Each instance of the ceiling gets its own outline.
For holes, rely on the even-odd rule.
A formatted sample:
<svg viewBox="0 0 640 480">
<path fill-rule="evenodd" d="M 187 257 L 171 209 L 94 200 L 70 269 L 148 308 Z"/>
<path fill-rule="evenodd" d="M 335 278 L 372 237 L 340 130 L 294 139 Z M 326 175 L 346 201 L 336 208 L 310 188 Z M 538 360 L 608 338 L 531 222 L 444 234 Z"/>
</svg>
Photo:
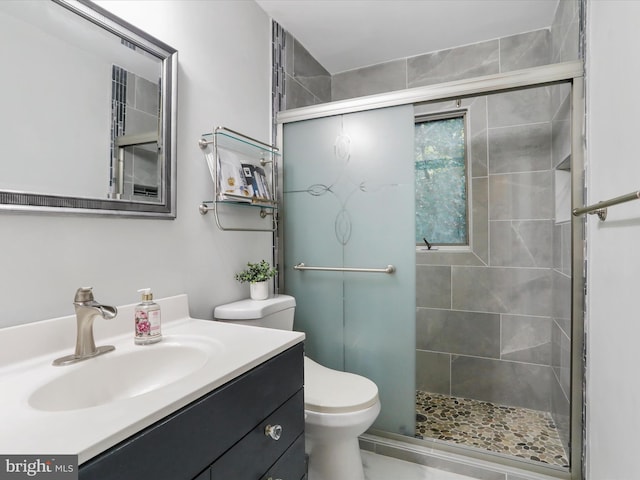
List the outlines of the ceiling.
<svg viewBox="0 0 640 480">
<path fill-rule="evenodd" d="M 550 27 L 559 0 L 255 0 L 267 13 L 292 35 L 332 74 L 396 59 L 534 30 Z"/>
</svg>

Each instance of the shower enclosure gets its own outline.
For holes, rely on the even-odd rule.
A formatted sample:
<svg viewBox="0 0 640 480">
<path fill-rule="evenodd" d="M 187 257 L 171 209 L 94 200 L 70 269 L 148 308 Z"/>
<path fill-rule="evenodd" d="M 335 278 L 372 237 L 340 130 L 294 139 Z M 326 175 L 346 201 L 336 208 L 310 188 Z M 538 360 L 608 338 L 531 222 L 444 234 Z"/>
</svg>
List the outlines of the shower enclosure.
<svg viewBox="0 0 640 480">
<path fill-rule="evenodd" d="M 581 450 L 583 299 L 582 220 L 571 217 L 571 206 L 582 205 L 582 63 L 571 62 L 282 112 L 278 117 L 278 140 L 283 146 L 281 235 L 280 240 L 281 290 L 294 295 L 298 302 L 295 328 L 307 332 L 307 354 L 327 366 L 363 374 L 378 383 L 383 409 L 372 433 L 411 444 L 442 448 L 561 477 L 580 478 Z M 468 242 L 458 247 L 416 245 L 414 121 L 464 114 L 466 161 L 463 173 L 466 186 Z M 299 262 L 307 266 L 376 268 L 394 264 L 394 273 L 297 270 Z"/>
<path fill-rule="evenodd" d="M 466 114 L 467 166 L 470 239 L 467 247 L 452 250 L 442 245 L 439 250 L 419 248 L 416 257 L 417 305 L 416 330 L 418 438 L 433 438 L 560 467 L 568 467 L 569 419 L 570 314 L 571 310 L 570 237 L 571 233 L 568 170 L 571 148 L 568 85 L 553 85 L 473 97 L 458 102 L 431 102 L 414 107 L 421 119 L 440 118 L 444 112 Z M 438 205 L 432 202 L 428 214 L 435 216 Z"/>
</svg>

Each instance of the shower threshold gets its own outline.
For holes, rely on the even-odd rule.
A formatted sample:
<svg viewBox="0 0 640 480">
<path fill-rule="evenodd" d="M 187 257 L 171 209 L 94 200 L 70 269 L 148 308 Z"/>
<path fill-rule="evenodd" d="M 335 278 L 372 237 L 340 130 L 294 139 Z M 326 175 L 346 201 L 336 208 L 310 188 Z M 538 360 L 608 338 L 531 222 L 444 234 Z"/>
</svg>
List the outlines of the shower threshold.
<svg viewBox="0 0 640 480">
<path fill-rule="evenodd" d="M 549 413 L 522 408 L 501 405 L 488 402 L 420 391 L 416 391 L 416 438 L 432 438 L 500 453 L 557 466 L 568 467 L 568 457 L 562 444 L 556 425 Z"/>
</svg>

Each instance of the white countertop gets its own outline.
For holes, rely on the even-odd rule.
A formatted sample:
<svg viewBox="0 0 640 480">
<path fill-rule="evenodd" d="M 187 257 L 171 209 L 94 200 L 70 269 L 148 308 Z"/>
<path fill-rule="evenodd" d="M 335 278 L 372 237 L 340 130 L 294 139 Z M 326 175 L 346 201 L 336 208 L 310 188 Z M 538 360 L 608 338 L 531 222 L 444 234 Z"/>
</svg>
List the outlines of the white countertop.
<svg viewBox="0 0 640 480">
<path fill-rule="evenodd" d="M 117 346 L 115 351 L 69 366 L 52 366 L 51 361 L 74 351 L 76 334 L 75 316 L 63 317 L 19 326 L 0 329 L 0 454 L 78 454 L 78 463 L 81 464 L 119 442 L 305 339 L 303 333 L 234 325 L 215 321 L 188 318 L 188 302 L 186 294 L 166 299 L 155 300 L 162 306 L 162 324 L 163 342 L 175 342 L 190 338 L 212 346 L 213 353 L 200 368 L 166 385 L 142 394 L 87 408 L 65 411 L 45 411 L 36 409 L 29 404 L 29 397 L 40 386 L 83 366 L 87 362 L 106 360 L 109 355 L 122 355 L 140 349 L 153 349 L 155 345 L 137 346 L 133 343 L 133 305 L 118 307 L 118 317 L 108 321 L 97 317 L 93 326 L 96 346 L 111 344 Z"/>
</svg>

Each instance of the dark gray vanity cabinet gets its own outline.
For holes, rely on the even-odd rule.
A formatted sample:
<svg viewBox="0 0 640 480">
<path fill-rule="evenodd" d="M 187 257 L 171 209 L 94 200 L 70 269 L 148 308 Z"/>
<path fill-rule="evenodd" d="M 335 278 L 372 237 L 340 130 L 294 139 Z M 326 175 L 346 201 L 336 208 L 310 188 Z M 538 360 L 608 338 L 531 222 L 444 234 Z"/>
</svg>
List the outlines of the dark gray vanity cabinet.
<svg viewBox="0 0 640 480">
<path fill-rule="evenodd" d="M 304 435 L 303 358 L 303 345 L 298 344 L 129 438 L 80 466 L 79 480 L 216 480 L 220 479 L 249 480 L 301 480 L 305 474 Z"/>
</svg>

